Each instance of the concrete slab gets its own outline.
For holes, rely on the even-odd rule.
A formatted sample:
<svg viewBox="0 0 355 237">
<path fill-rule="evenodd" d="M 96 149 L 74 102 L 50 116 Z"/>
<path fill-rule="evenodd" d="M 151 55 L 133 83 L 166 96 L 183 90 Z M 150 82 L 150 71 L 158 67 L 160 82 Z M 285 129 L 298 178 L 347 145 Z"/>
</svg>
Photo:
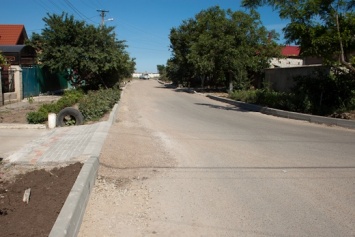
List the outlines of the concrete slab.
<svg viewBox="0 0 355 237">
<path fill-rule="evenodd" d="M 33 140 L 37 139 L 43 136 L 49 132 L 48 130 L 44 129 L 20 129 L 4 128 L 0 128 L 0 157 L 2 158 L 6 158 L 20 149 L 26 144 Z"/>
</svg>

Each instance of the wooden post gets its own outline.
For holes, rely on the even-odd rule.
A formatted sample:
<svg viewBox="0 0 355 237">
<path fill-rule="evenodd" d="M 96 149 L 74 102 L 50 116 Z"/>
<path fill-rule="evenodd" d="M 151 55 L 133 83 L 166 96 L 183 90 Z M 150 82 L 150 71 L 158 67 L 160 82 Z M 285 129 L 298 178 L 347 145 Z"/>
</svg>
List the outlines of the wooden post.
<svg viewBox="0 0 355 237">
<path fill-rule="evenodd" d="M 233 88 L 234 90 L 233 85 L 233 74 L 230 70 L 229 75 L 229 91 L 228 89 L 229 93 L 233 92 Z"/>
<path fill-rule="evenodd" d="M 4 101 L 2 89 L 2 83 L 1 74 L 2 68 L 0 65 L 0 106 L 3 106 L 4 105 Z"/>
</svg>

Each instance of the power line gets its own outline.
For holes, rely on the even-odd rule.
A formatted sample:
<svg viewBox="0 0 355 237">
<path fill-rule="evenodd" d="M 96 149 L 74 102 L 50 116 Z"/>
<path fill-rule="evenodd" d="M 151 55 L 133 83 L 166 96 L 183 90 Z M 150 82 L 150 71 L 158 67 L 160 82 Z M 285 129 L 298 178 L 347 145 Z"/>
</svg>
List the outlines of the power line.
<svg viewBox="0 0 355 237">
<path fill-rule="evenodd" d="M 44 3 L 39 0 L 37 3 L 46 11 L 49 12 L 48 8 L 47 7 Z"/>
<path fill-rule="evenodd" d="M 91 8 L 96 9 L 101 8 L 99 3 L 98 2 L 94 2 L 86 0 L 80 0 L 83 4 L 89 6 Z"/>
<path fill-rule="evenodd" d="M 72 4 L 67 0 L 65 0 L 65 3 L 75 12 L 80 16 L 78 17 L 81 17 L 84 21 L 85 19 L 92 22 L 92 23 L 96 23 L 95 22 L 91 20 L 91 19 L 87 17 L 82 13 Z"/>
<path fill-rule="evenodd" d="M 105 19 L 106 13 L 110 11 L 107 10 L 97 10 L 97 11 L 102 13 L 100 13 L 101 19 L 101 26 L 103 27 Z"/>
<path fill-rule="evenodd" d="M 63 12 L 64 10 L 59 6 L 61 5 L 58 5 L 54 2 L 51 0 L 50 1 L 50 3 Z"/>
</svg>

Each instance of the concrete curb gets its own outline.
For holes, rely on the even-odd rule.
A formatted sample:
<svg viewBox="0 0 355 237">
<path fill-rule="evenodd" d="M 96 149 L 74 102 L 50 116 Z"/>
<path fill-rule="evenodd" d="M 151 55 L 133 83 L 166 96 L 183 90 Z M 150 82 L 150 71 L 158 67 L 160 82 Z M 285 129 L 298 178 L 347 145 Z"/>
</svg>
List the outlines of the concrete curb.
<svg viewBox="0 0 355 237">
<path fill-rule="evenodd" d="M 119 108 L 119 103 L 116 103 L 111 112 L 108 121 L 103 122 L 98 128 L 86 148 L 83 154 L 91 154 L 90 158 L 85 162 L 66 200 L 54 225 L 49 235 L 51 237 L 59 237 L 76 236 L 79 232 L 87 204 L 93 187 L 94 187 L 99 167 L 99 158 L 102 146 L 108 133 L 110 127 L 115 121 Z"/>
<path fill-rule="evenodd" d="M 259 112 L 270 115 L 292 119 L 299 120 L 307 121 L 311 123 L 325 124 L 331 126 L 337 126 L 346 128 L 355 129 L 355 121 L 333 118 L 319 116 L 299 113 L 280 110 L 247 103 L 242 102 L 233 100 L 226 98 L 219 97 L 211 95 L 207 95 L 208 98 L 219 101 L 231 104 L 236 106 L 242 109 L 252 111 Z"/>
<path fill-rule="evenodd" d="M 45 129 L 47 128 L 46 125 L 42 124 L 16 124 L 4 123 L 0 123 L 0 129 Z"/>
<path fill-rule="evenodd" d="M 99 157 L 92 156 L 87 160 L 83 166 L 73 187 L 70 192 L 58 217 L 49 235 L 51 237 L 76 236 L 78 234 L 89 198 L 97 176 L 99 164 Z"/>
</svg>

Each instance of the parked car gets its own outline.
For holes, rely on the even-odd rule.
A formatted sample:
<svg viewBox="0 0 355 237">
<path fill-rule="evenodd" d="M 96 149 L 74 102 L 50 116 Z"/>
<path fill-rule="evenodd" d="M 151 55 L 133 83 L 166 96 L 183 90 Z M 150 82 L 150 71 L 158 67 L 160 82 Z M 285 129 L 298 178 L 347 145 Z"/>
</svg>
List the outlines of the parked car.
<svg viewBox="0 0 355 237">
<path fill-rule="evenodd" d="M 140 79 L 149 80 L 150 78 L 149 74 L 145 73 L 141 75 L 140 78 Z"/>
</svg>

